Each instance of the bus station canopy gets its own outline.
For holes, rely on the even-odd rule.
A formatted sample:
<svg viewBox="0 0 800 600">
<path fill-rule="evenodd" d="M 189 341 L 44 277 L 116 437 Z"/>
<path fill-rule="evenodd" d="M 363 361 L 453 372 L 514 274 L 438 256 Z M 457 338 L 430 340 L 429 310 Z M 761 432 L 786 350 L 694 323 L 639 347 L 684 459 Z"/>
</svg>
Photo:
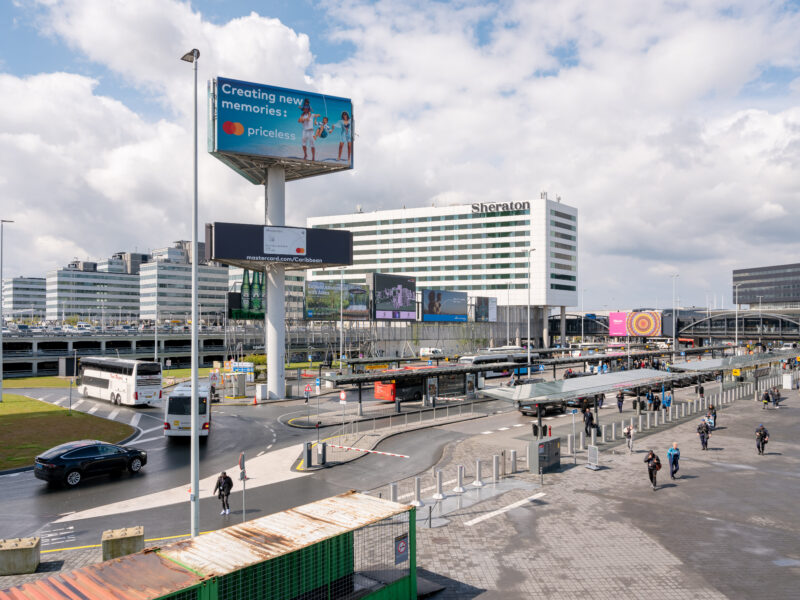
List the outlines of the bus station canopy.
<svg viewBox="0 0 800 600">
<path fill-rule="evenodd" d="M 480 390 L 482 395 L 510 401 L 515 403 L 533 400 L 558 402 L 571 399 L 586 397 L 629 389 L 642 388 L 650 388 L 674 381 L 685 379 L 689 376 L 685 373 L 674 373 L 651 369 L 638 369 L 546 382 L 520 385 L 512 388 L 503 387 Z"/>
<path fill-rule="evenodd" d="M 576 357 L 567 357 L 547 359 L 533 359 L 535 363 L 549 366 L 558 365 L 580 364 L 590 361 L 604 361 L 630 358 L 635 360 L 645 358 L 654 357 L 671 356 L 672 352 L 669 350 L 664 349 L 660 350 L 635 351 L 628 353 L 624 351 L 605 353 L 596 353 L 586 354 Z M 688 354 L 699 354 L 714 350 L 720 350 L 729 349 L 729 346 L 719 345 L 717 346 L 708 346 L 683 350 Z"/>
<path fill-rule="evenodd" d="M 519 368 L 525 368 L 523 364 L 508 362 L 478 364 L 476 366 L 456 363 L 449 366 L 434 367 L 422 366 L 409 369 L 402 369 L 386 371 L 374 371 L 363 374 L 339 375 L 324 375 L 323 379 L 333 382 L 335 385 L 370 384 L 377 381 L 405 380 L 423 377 L 431 377 L 468 374 L 476 374 L 491 371 L 509 371 Z"/>
<path fill-rule="evenodd" d="M 453 356 L 437 355 L 435 356 L 429 356 L 393 357 L 389 356 L 346 359 L 344 363 L 351 365 L 385 364 L 405 362 L 427 362 L 428 360 L 443 361 L 448 360 L 452 362 L 458 361 L 458 356 Z"/>
<path fill-rule="evenodd" d="M 694 362 L 680 363 L 674 365 L 673 369 L 688 372 L 726 371 L 754 367 L 788 359 L 796 358 L 799 355 L 797 350 L 767 352 L 750 355 L 732 356 L 713 359 L 707 359 Z"/>
</svg>

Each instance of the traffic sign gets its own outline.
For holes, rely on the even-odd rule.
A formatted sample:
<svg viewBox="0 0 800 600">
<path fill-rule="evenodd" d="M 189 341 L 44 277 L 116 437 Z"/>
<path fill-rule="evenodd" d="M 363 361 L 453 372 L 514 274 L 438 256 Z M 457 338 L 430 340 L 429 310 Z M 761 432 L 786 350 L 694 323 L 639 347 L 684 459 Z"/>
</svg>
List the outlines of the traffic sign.
<svg viewBox="0 0 800 600">
<path fill-rule="evenodd" d="M 339 395 L 340 399 L 340 404 L 346 404 L 346 392 L 343 390 L 341 390 Z"/>
<path fill-rule="evenodd" d="M 681 356 L 686 356 L 686 352 L 684 351 L 682 351 L 681 354 Z"/>
<path fill-rule="evenodd" d="M 312 362 L 312 357 L 313 359 L 312 355 L 308 355 L 308 361 L 311 362 Z"/>
<path fill-rule="evenodd" d="M 538 371 L 543 372 L 545 369 L 544 365 L 539 365 Z"/>
<path fill-rule="evenodd" d="M 571 414 L 573 414 L 573 415 L 578 413 L 578 410 L 576 409 L 572 409 Z"/>
<path fill-rule="evenodd" d="M 318 377 L 317 376 L 315 383 L 315 384 L 318 388 L 321 384 L 320 378 Z"/>
<path fill-rule="evenodd" d="M 432 361 L 433 360 L 428 360 L 427 363 L 429 366 L 433 364 Z"/>
<path fill-rule="evenodd" d="M 409 557 L 408 552 L 408 534 L 404 534 L 395 538 L 395 565 L 397 565 L 407 561 Z"/>
<path fill-rule="evenodd" d="M 243 451 L 240 455 L 238 463 L 239 469 L 243 471 L 245 470 L 245 454 Z"/>
<path fill-rule="evenodd" d="M 310 393 L 312 390 L 312 386 L 309 384 L 308 383 L 305 387 L 305 392 Z"/>
</svg>

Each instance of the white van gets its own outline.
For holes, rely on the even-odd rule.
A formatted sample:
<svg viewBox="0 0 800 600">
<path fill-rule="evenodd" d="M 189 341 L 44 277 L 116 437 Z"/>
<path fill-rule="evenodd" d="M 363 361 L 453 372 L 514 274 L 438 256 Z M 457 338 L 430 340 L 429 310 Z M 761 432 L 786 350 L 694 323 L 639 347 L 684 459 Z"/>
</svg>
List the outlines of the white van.
<svg viewBox="0 0 800 600">
<path fill-rule="evenodd" d="M 443 351 L 441 348 L 427 347 L 420 348 L 419 357 L 432 357 L 443 356 Z"/>
<path fill-rule="evenodd" d="M 182 382 L 174 388 L 164 402 L 164 437 L 189 437 L 191 433 L 191 382 Z M 201 440 L 206 440 L 210 431 L 211 420 L 209 396 L 209 387 L 207 383 L 198 383 L 198 389 L 199 421 L 198 419 L 199 435 Z"/>
</svg>

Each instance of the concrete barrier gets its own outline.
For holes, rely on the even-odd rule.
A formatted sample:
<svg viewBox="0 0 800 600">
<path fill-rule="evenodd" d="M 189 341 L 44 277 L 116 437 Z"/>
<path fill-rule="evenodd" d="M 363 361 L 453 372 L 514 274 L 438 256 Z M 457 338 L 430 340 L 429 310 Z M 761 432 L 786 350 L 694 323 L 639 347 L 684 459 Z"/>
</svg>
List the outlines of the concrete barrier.
<svg viewBox="0 0 800 600">
<path fill-rule="evenodd" d="M 102 554 L 104 561 L 135 553 L 144 549 L 144 528 L 141 526 L 104 531 L 101 538 Z"/>
<path fill-rule="evenodd" d="M 39 537 L 31 537 L 29 538 L 20 538 L 0 539 L 0 575 L 16 575 L 34 573 L 37 569 L 40 563 L 40 555 L 41 545 Z"/>
</svg>

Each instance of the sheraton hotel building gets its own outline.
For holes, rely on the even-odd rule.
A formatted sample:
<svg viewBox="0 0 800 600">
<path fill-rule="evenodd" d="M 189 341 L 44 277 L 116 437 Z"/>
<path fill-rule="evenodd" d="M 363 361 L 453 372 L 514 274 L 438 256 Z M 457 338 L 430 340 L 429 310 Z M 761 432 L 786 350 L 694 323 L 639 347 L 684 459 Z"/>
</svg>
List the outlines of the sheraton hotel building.
<svg viewBox="0 0 800 600">
<path fill-rule="evenodd" d="M 470 297 L 487 296 L 496 298 L 498 306 L 527 307 L 530 298 L 537 332 L 547 328 L 547 318 L 551 309 L 558 309 L 563 318 L 567 306 L 577 306 L 578 242 L 577 210 L 557 200 L 549 200 L 544 192 L 539 199 L 529 201 L 484 203 L 378 211 L 308 218 L 307 227 L 350 230 L 353 235 L 353 265 L 344 269 L 344 281 L 362 285 L 367 274 L 376 272 L 416 277 L 417 290 L 425 288 L 467 292 Z M 308 271 L 307 280 L 340 281 L 340 269 Z M 516 321 L 526 319 L 519 310 Z"/>
</svg>

